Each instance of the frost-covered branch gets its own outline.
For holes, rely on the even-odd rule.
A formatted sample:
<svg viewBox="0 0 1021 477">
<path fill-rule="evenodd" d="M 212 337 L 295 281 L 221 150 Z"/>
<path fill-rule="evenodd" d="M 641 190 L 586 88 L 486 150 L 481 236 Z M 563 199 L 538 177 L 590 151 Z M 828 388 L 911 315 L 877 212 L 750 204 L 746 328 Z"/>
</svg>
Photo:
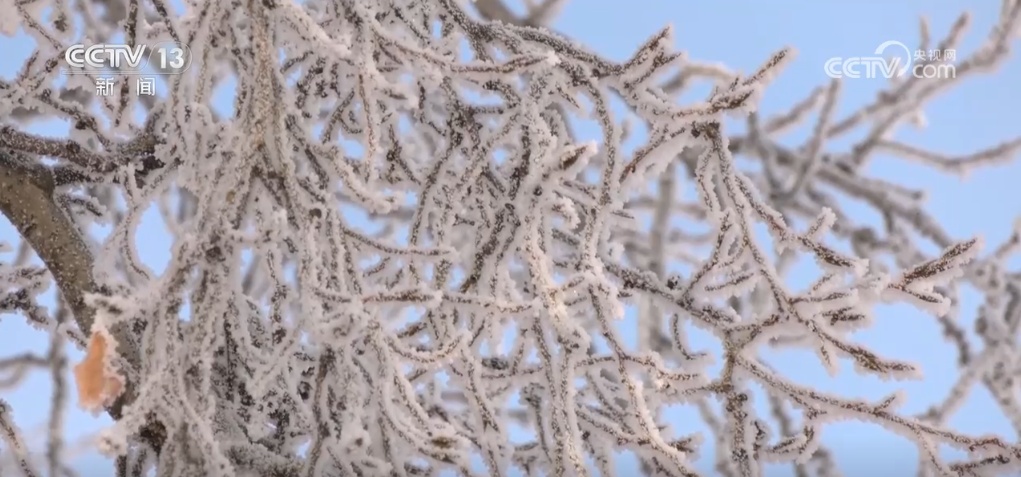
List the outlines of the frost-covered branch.
<svg viewBox="0 0 1021 477">
<path fill-rule="evenodd" d="M 981 475 L 1021 470 L 1021 446 L 1002 437 L 966 436 L 943 425 L 972 385 L 985 386 L 1021 433 L 1021 411 L 1014 381 L 1021 278 L 1003 265 L 1018 249 L 1019 236 L 985 254 L 978 239 L 952 238 L 923 208 L 923 193 L 865 174 L 865 165 L 879 153 L 894 154 L 952 173 L 1014 159 L 1021 144 L 1016 138 L 975 154 L 953 157 L 891 139 L 897 127 L 921 117 L 926 102 L 967 78 L 1002 63 L 1017 35 L 1021 1 L 1006 0 L 987 44 L 957 64 L 957 78 L 897 81 L 858 111 L 839 117 L 840 82 L 824 85 L 785 112 L 768 118 L 757 110 L 763 92 L 794 52 L 780 50 L 747 76 L 675 52 L 670 28 L 655 33 L 624 62 L 605 58 L 546 27 L 564 1 L 530 2 L 522 19 L 498 0 L 306 1 L 273 0 L 188 3 L 189 15 L 177 18 L 162 1 L 98 2 L 74 0 L 49 16 L 21 1 L 15 20 L 40 46 L 15 79 L 0 83 L 0 188 L 0 208 L 43 264 L 0 264 L 0 311 L 20 313 L 52 335 L 49 352 L 0 359 L 0 378 L 14 382 L 37 368 L 50 369 L 55 391 L 51 432 L 61 425 L 66 376 L 73 374 L 82 407 L 115 417 L 99 443 L 121 475 L 301 476 L 350 475 L 613 475 L 621 449 L 635 453 L 647 475 L 699 475 L 693 463 L 706 438 L 677 434 L 662 422 L 667 406 L 692 405 L 714 434 L 716 473 L 758 477 L 767 462 L 791 462 L 799 475 L 837 475 L 831 452 L 819 447 L 820 432 L 830 422 L 848 418 L 876 424 L 915 442 L 926 474 Z M 899 413 L 900 394 L 874 402 L 819 392 L 793 383 L 760 359 L 763 348 L 785 346 L 811 350 L 832 374 L 848 359 L 859 373 L 890 379 L 917 379 L 918 366 L 888 358 L 856 342 L 852 332 L 869 325 L 876 305 L 904 301 L 933 315 L 959 350 L 962 374 L 947 400 L 922 417 Z M 54 86 L 61 45 L 71 40 L 67 17 L 79 18 L 92 41 L 121 34 L 138 45 L 171 39 L 189 47 L 194 61 L 187 73 L 168 77 L 166 97 L 142 100 L 124 87 L 111 98 L 81 96 L 87 75 Z M 64 443 L 54 430 L 42 460 L 32 458 L 5 405 L 0 413 L 5 445 L 28 476 L 64 472 Z M 143 213 L 157 209 L 174 243 L 166 269 L 150 269 L 136 246 Z M 971 351 L 955 319 L 959 283 L 971 283 L 987 297 L 978 320 L 985 347 Z M 814 257 L 822 275 L 806 290 L 792 290 L 785 281 L 791 263 L 798 256 Z M 68 118 L 74 125 L 68 138 L 46 138 L 23 131 L 22 121 L 38 117 Z M 685 331 L 697 326 L 722 343 L 721 372 L 711 372 L 712 356 L 692 348 Z M 844 197 L 863 202 L 885 218 L 883 230 L 860 224 L 845 210 Z M 238 81 L 231 115 L 214 113 L 214 90 L 231 76 Z M 68 310 L 49 315 L 36 301 L 51 276 Z M 637 306 L 640 346 L 632 350 L 621 335 L 619 320 Z M 704 101 L 685 105 L 675 99 L 699 78 L 716 85 Z M 780 136 L 809 117 L 817 118 L 806 143 L 793 147 Z M 969 23 L 965 15 L 937 47 L 955 49 Z M 65 336 L 87 351 L 70 371 L 63 351 Z M 836 152 L 830 143 L 855 131 L 866 133 L 848 152 Z M 576 128 L 581 119 L 599 125 L 599 136 L 585 142 Z M 937 452 L 942 444 L 966 452 L 966 460 L 948 463 Z M 769 394 L 769 414 L 752 406 L 753 385 Z M 699 200 L 686 204 L 675 191 L 693 182 Z M 86 234 L 89 224 L 113 225 L 101 238 Z M 636 149 L 623 147 L 638 129 L 645 134 Z M 928 255 L 918 236 L 943 250 Z M 746 124 L 745 133 L 731 133 L 734 118 Z M 921 45 L 931 43 L 923 22 Z"/>
</svg>

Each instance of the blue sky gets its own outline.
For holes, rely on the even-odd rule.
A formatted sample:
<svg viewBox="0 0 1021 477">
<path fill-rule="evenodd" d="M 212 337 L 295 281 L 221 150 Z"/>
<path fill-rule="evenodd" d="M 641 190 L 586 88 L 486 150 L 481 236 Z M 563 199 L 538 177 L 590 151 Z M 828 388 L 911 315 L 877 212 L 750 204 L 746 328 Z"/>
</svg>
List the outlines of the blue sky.
<svg viewBox="0 0 1021 477">
<path fill-rule="evenodd" d="M 822 66 L 829 57 L 869 55 L 882 42 L 895 39 L 913 47 L 918 38 L 918 17 L 924 13 L 930 18 L 934 38 L 939 38 L 963 9 L 973 12 L 973 26 L 958 51 L 959 59 L 976 47 L 988 31 L 1000 6 L 998 0 L 898 0 L 893 2 L 781 0 L 766 2 L 720 0 L 716 2 L 573 0 L 556 22 L 556 28 L 612 58 L 622 59 L 653 32 L 669 23 L 675 27 L 675 43 L 695 59 L 720 62 L 738 71 L 751 71 L 782 46 L 794 46 L 799 54 L 765 94 L 761 109 L 766 116 L 783 110 L 828 80 Z M 885 355 L 923 364 L 926 379 L 922 382 L 892 383 L 856 376 L 845 365 L 837 378 L 830 378 L 812 355 L 797 352 L 771 353 L 769 359 L 794 380 L 846 396 L 877 398 L 897 389 L 908 390 L 904 412 L 919 412 L 943 397 L 956 376 L 955 355 L 930 318 L 907 306 L 884 306 L 878 314 L 875 327 L 858 334 L 859 340 Z M 1007 236 L 1015 217 L 1021 212 L 1021 194 L 1016 193 L 1021 164 L 979 170 L 963 181 L 894 159 L 880 157 L 869 166 L 873 175 L 896 178 L 905 185 L 927 188 L 931 194 L 927 207 L 957 239 L 982 234 L 988 244 L 997 244 Z M 1021 95 L 1015 92 L 1021 78 L 1021 60 L 1010 60 L 997 75 L 971 78 L 955 91 L 938 99 L 926 111 L 930 125 L 924 130 L 903 129 L 897 138 L 935 150 L 964 154 L 1021 135 Z M 825 428 L 823 441 L 833 450 L 840 469 L 850 476 L 883 470 L 911 475 L 918 453 L 910 442 L 866 424 L 840 423 Z M 985 390 L 977 389 L 950 422 L 957 428 L 976 433 L 993 432 L 1017 439 Z M 48 377 L 41 373 L 29 379 L 16 393 L 0 392 L 14 406 L 18 420 L 27 430 L 44 429 L 49 392 Z M 4 317 L 0 322 L 0 348 L 4 354 L 46 348 L 46 337 L 22 325 L 19 317 Z M 141 257 L 159 271 L 168 258 L 169 242 L 156 221 L 147 220 L 139 237 Z M 0 39 L 0 75 L 9 78 L 32 49 L 32 41 L 24 37 Z M 871 99 L 884 80 L 860 79 L 846 82 L 838 116 Z M 75 409 L 66 423 L 72 440 L 107 423 Z M 676 408 L 666 417 L 688 433 L 699 429 L 695 412 Z M 63 135 L 67 126 L 52 122 L 32 126 L 33 133 Z M 966 320 L 972 320 L 979 295 L 968 293 L 962 305 Z M 14 242 L 13 228 L 0 217 L 0 241 Z M 698 469 L 711 470 L 712 449 L 705 447 Z M 99 462 L 95 456 L 80 461 L 81 469 L 95 469 Z M 792 475 L 790 466 L 775 466 L 769 475 Z M 696 346 L 714 350 L 713 342 L 695 342 Z M 804 132 L 791 135 L 793 141 L 803 140 Z"/>
</svg>

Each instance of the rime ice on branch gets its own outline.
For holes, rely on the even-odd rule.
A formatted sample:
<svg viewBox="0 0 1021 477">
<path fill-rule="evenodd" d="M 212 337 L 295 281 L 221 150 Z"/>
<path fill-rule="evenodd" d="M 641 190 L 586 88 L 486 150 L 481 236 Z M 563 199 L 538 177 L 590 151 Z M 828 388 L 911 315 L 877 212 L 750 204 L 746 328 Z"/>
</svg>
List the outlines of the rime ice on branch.
<svg viewBox="0 0 1021 477">
<path fill-rule="evenodd" d="M 451 0 L 188 2 L 188 16 L 174 15 L 160 0 L 126 2 L 72 0 L 45 14 L 30 2 L 10 10 L 40 47 L 15 80 L 0 82 L 0 193 L 0 209 L 25 239 L 14 267 L 0 263 L 0 311 L 18 311 L 59 340 L 66 335 L 88 351 L 73 373 L 85 408 L 105 408 L 116 422 L 101 437 L 101 450 L 116 458 L 119 475 L 302 476 L 352 475 L 577 475 L 615 475 L 618 450 L 633 451 L 647 475 L 697 475 L 693 459 L 713 439 L 717 474 L 758 477 L 767 462 L 790 462 L 801 475 L 836 475 L 831 453 L 817 441 L 827 423 L 850 418 L 881 426 L 917 443 L 925 475 L 980 475 L 1021 470 L 1021 447 L 998 437 L 972 437 L 948 429 L 945 422 L 973 385 L 985 386 L 1021 433 L 1015 370 L 1021 277 L 1003 265 L 1018 249 L 1018 236 L 984 254 L 977 239 L 952 240 L 922 208 L 923 193 L 865 175 L 864 164 L 878 153 L 894 153 L 950 172 L 1011 160 L 1021 145 L 1017 139 L 969 156 L 952 158 L 891 139 L 897 127 L 921 116 L 926 101 L 1002 61 L 1018 32 L 1021 1 L 1007 0 L 986 45 L 958 63 L 956 79 L 903 79 L 847 117 L 836 117 L 841 83 L 825 84 L 783 115 L 759 117 L 757 102 L 794 50 L 779 51 L 748 76 L 693 60 L 674 49 L 670 28 L 652 35 L 627 61 L 612 62 L 544 27 L 564 2 L 545 0 L 519 19 L 498 0 L 476 0 L 470 7 Z M 813 351 L 832 374 L 844 358 L 860 373 L 888 379 L 918 378 L 918 366 L 882 356 L 854 341 L 851 332 L 870 325 L 876 304 L 902 300 L 933 314 L 959 352 L 962 374 L 947 400 L 922 417 L 899 413 L 900 394 L 872 403 L 798 386 L 759 358 L 764 347 L 791 346 Z M 95 42 L 119 32 L 138 45 L 170 40 L 189 47 L 195 60 L 186 74 L 168 77 L 168 97 L 93 97 L 84 75 L 58 88 L 54 68 L 73 16 Z M 143 214 L 156 207 L 173 239 L 172 261 L 159 273 L 142 264 L 135 246 Z M 986 294 L 979 321 L 985 347 L 971 351 L 955 318 L 961 282 Z M 664 423 L 662 411 L 677 404 L 695 406 L 713 435 L 680 435 Z M 26 474 L 39 475 L 5 406 L 0 411 L 0 432 Z M 790 290 L 784 279 L 797 256 L 814 257 L 822 275 L 805 291 Z M 22 122 L 58 116 L 75 124 L 66 140 L 24 133 Z M 842 209 L 838 194 L 863 202 L 886 218 L 883 229 L 858 223 Z M 214 87 L 237 78 L 233 114 L 223 118 L 211 108 Z M 695 351 L 684 334 L 691 324 L 723 343 L 721 357 Z M 49 270 L 63 299 L 52 317 L 34 302 Z M 625 346 L 616 321 L 637 304 L 640 349 Z M 58 395 L 46 455 L 50 470 L 62 467 Z M 810 139 L 800 147 L 784 146 L 779 137 L 809 117 L 817 117 Z M 705 101 L 684 105 L 675 99 L 698 78 L 716 84 Z M 830 152 L 829 143 L 863 128 L 868 134 L 847 152 Z M 579 118 L 596 122 L 602 135 L 589 143 L 574 130 Z M 955 48 L 968 24 L 964 15 L 939 46 Z M 967 452 L 966 460 L 948 463 L 935 451 L 942 444 Z M 771 416 L 751 405 L 752 386 L 766 390 Z M 623 146 L 637 124 L 648 136 L 634 151 Z M 113 231 L 99 240 L 83 233 L 92 224 L 113 224 Z M 696 204 L 675 197 L 687 179 L 699 193 Z M 919 236 L 944 250 L 937 257 L 922 253 Z M 746 135 L 730 133 L 726 118 L 747 122 Z M 54 351 L 49 360 L 26 357 L 17 366 L 62 362 Z M 31 246 L 46 268 L 26 266 Z M 678 226 L 677 219 L 700 223 L 708 232 Z M 770 233 L 768 244 L 753 235 L 760 224 Z M 55 383 L 70 373 L 53 364 Z M 131 116 L 139 108 L 148 112 L 142 125 Z M 723 363 L 722 373 L 709 373 L 713 359 Z M 931 44 L 925 23 L 919 48 Z"/>
</svg>

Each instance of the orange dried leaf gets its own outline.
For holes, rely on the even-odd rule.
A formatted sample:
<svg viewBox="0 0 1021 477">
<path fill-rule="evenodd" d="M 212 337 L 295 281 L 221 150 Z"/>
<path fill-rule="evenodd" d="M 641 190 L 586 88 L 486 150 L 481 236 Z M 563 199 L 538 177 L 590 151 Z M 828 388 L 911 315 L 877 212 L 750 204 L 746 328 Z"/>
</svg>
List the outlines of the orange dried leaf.
<svg viewBox="0 0 1021 477">
<path fill-rule="evenodd" d="M 82 362 L 75 366 L 74 374 L 77 387 L 80 406 L 87 410 L 98 411 L 112 404 L 115 399 L 123 392 L 125 379 L 119 375 L 110 358 L 113 354 L 111 348 L 117 346 L 105 330 L 94 329 L 89 341 L 85 357 Z"/>
</svg>

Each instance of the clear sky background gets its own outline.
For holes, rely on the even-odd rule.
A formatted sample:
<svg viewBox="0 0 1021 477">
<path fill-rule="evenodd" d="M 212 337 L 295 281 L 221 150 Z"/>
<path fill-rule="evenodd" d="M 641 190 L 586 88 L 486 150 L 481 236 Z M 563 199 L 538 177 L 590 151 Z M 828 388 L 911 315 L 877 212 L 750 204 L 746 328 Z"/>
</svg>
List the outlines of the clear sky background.
<svg viewBox="0 0 1021 477">
<path fill-rule="evenodd" d="M 668 23 L 675 27 L 676 44 L 696 59 L 720 62 L 736 70 L 750 72 L 783 45 L 797 47 L 797 58 L 766 93 L 761 109 L 766 116 L 786 109 L 813 88 L 828 81 L 822 66 L 829 57 L 870 55 L 883 41 L 898 40 L 913 48 L 918 40 L 918 17 L 924 13 L 930 18 L 934 38 L 939 39 L 962 10 L 973 12 L 973 25 L 957 55 L 961 59 L 984 39 L 1000 7 L 999 0 L 939 0 L 847 1 L 773 0 L 768 2 L 725 0 L 711 2 L 644 0 L 573 0 L 554 27 L 612 58 L 622 59 L 652 33 Z M 855 376 L 846 364 L 837 378 L 830 378 L 811 354 L 797 352 L 769 353 L 769 359 L 795 381 L 846 396 L 876 399 L 900 388 L 908 391 L 904 412 L 917 413 L 943 398 L 957 375 L 954 351 L 942 339 L 932 319 L 907 306 L 884 306 L 877 315 L 875 327 L 857 334 L 860 341 L 887 356 L 922 363 L 926 375 L 922 382 L 893 383 Z M 1021 164 L 984 169 L 962 181 L 890 158 L 879 158 L 869 167 L 874 175 L 897 178 L 904 185 L 927 188 L 932 194 L 927 206 L 956 239 L 982 234 L 990 245 L 1006 239 L 1015 217 L 1021 212 L 1021 194 L 1017 194 Z M 903 130 L 899 137 L 907 142 L 950 153 L 967 153 L 1021 134 L 1021 60 L 1011 59 L 997 75 L 971 78 L 959 88 L 932 103 L 926 111 L 930 125 L 924 130 Z M 911 442 L 867 424 L 841 423 L 825 427 L 823 440 L 834 452 L 839 468 L 850 477 L 883 471 L 891 475 L 913 475 L 918 453 Z M 11 402 L 22 428 L 42 437 L 49 401 L 49 376 L 39 373 L 29 378 L 17 392 L 0 391 L 0 396 Z M 990 396 L 979 388 L 950 422 L 956 428 L 975 433 L 992 432 L 1017 439 Z M 46 336 L 23 325 L 21 317 L 3 316 L 0 320 L 0 355 L 46 349 Z M 140 255 L 154 270 L 162 270 L 169 258 L 169 239 L 153 214 L 138 235 Z M 35 46 L 24 35 L 13 38 L 0 37 L 0 75 L 9 79 Z M 837 116 L 871 99 L 884 80 L 847 80 Z M 74 409 L 66 422 L 69 440 L 94 432 L 109 421 Z M 110 465 L 84 448 L 76 467 L 86 475 L 113 475 Z M 666 417 L 684 433 L 700 430 L 695 412 L 676 408 Z M 56 121 L 33 125 L 32 132 L 55 136 L 66 134 L 67 125 Z M 711 476 L 713 452 L 709 438 L 697 466 Z M 972 320 L 979 295 L 967 293 L 962 304 L 966 320 Z M 6 219 L 0 218 L 0 241 L 16 242 L 16 234 Z M 770 467 L 769 476 L 793 475 L 790 465 Z M 715 351 L 714 342 L 698 341 L 694 345 Z M 229 91 L 221 96 L 230 109 Z M 980 342 L 973 335 L 968 337 L 977 348 Z M 791 140 L 800 141 L 804 135 L 794 134 Z"/>
</svg>

